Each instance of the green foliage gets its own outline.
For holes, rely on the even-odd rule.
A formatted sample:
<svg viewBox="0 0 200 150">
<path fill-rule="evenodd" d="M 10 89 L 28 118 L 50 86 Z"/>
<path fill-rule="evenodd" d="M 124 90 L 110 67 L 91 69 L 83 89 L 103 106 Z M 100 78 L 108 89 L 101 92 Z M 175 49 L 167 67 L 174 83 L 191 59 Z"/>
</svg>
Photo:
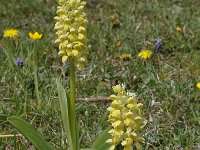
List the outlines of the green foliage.
<svg viewBox="0 0 200 150">
<path fill-rule="evenodd" d="M 40 136 L 39 132 L 36 131 L 32 126 L 33 125 L 31 125 L 22 119 L 21 119 L 17 117 L 12 117 L 8 118 L 8 121 L 20 132 L 28 139 L 29 139 L 38 150 L 53 150 L 53 148 Z"/>
<path fill-rule="evenodd" d="M 59 99 L 60 104 L 60 108 L 61 112 L 62 120 L 64 127 L 65 133 L 67 137 L 67 143 L 69 146 L 69 148 L 73 150 L 74 148 L 73 142 L 71 141 L 76 141 L 76 139 L 72 139 L 77 137 L 76 135 L 72 135 L 71 129 L 70 126 L 71 123 L 69 122 L 73 121 L 69 119 L 69 117 L 71 114 L 71 112 L 69 110 L 69 102 L 68 100 L 64 89 L 60 82 L 57 79 L 57 87 Z M 79 134 L 78 132 L 77 134 Z"/>
<path fill-rule="evenodd" d="M 106 142 L 110 137 L 111 139 L 111 135 L 107 132 L 112 128 L 110 127 L 108 127 L 94 142 L 91 147 L 92 148 L 99 150 L 105 150 L 109 149 L 111 145 L 106 143 Z"/>
<path fill-rule="evenodd" d="M 76 81 L 77 85 L 76 89 L 78 98 L 94 96 L 109 96 L 112 92 L 112 86 L 118 83 L 125 83 L 128 90 L 137 92 L 139 100 L 144 104 L 144 112 L 148 122 L 144 132 L 145 138 L 144 149 L 176 149 L 179 147 L 185 149 L 199 149 L 200 139 L 199 117 L 200 103 L 199 105 L 200 92 L 195 86 L 197 81 L 200 81 L 200 55 L 199 51 L 200 47 L 200 23 L 199 19 L 200 13 L 199 5 L 199 0 L 172 0 L 168 1 L 164 0 L 142 0 L 138 1 L 128 0 L 87 0 L 87 15 L 89 22 L 88 30 L 89 44 L 89 55 L 87 68 L 83 72 L 79 72 Z M 1 19 L 0 30 L 0 128 L 1 134 L 16 134 L 16 130 L 6 121 L 6 117 L 14 115 L 17 116 L 27 116 L 27 120 L 36 126 L 46 139 L 56 147 L 65 147 L 65 142 L 66 136 L 61 127 L 61 123 L 60 106 L 57 93 L 55 81 L 56 78 L 62 79 L 66 92 L 68 93 L 69 84 L 68 84 L 69 69 L 68 65 L 62 66 L 57 55 L 58 51 L 53 42 L 55 38 L 53 30 L 56 5 L 56 1 L 48 0 L 0 0 L 0 15 Z M 77 98 L 76 110 L 80 128 L 80 147 L 85 148 L 89 147 L 108 125 L 107 121 L 102 121 L 102 116 L 106 113 L 106 109 L 109 103 L 101 102 L 79 101 Z M 160 53 L 155 53 L 151 59 L 144 61 L 137 57 L 138 52 L 142 49 L 148 49 L 153 50 L 155 39 L 159 36 L 162 40 L 163 44 L 163 48 Z M 31 146 L 29 143 L 20 138 L 0 138 L 0 149 L 14 147 L 15 142 L 17 149 L 27 149 Z M 16 28 L 20 30 L 20 34 L 16 41 L 3 38 L 3 31 L 8 28 Z M 28 31 L 37 31 L 43 34 L 43 38 L 35 43 L 28 38 Z M 38 91 L 41 101 L 41 107 L 38 108 L 38 98 L 35 90 L 34 69 L 35 65 L 37 69 Z M 124 52 L 131 53 L 132 58 L 128 61 L 122 61 L 117 57 Z M 110 18 L 114 15 L 117 15 L 120 22 L 120 26 L 114 29 Z M 25 62 L 25 66 L 21 69 L 14 64 L 17 57 L 23 58 Z M 178 35 L 176 31 L 177 26 L 181 27 L 183 31 Z M 38 58 L 34 55 L 38 52 Z"/>
<path fill-rule="evenodd" d="M 58 94 L 60 102 L 60 107 L 61 111 L 62 121 L 64 125 L 65 133 L 67 137 L 67 145 L 68 145 L 70 149 L 74 150 L 74 143 L 71 141 L 78 141 L 76 148 L 77 150 L 80 148 L 79 143 L 79 131 L 77 122 L 76 124 L 76 131 L 76 135 L 72 135 L 71 129 L 70 127 L 71 123 L 69 122 L 73 121 L 69 119 L 69 115 L 71 115 L 71 113 L 69 110 L 69 103 L 64 89 L 60 82 L 57 80 L 56 82 L 57 86 Z M 17 117 L 9 117 L 8 120 L 13 126 L 29 140 L 30 140 L 33 145 L 39 150 L 44 150 L 48 149 L 49 150 L 53 150 L 53 149 L 41 136 L 38 131 L 33 128 L 33 126 L 22 119 Z M 92 148 L 86 149 L 89 150 L 104 150 L 109 148 L 111 146 L 110 145 L 106 143 L 107 139 L 110 138 L 110 134 L 108 132 L 110 129 L 110 127 L 109 127 L 98 137 L 92 145 Z"/>
</svg>

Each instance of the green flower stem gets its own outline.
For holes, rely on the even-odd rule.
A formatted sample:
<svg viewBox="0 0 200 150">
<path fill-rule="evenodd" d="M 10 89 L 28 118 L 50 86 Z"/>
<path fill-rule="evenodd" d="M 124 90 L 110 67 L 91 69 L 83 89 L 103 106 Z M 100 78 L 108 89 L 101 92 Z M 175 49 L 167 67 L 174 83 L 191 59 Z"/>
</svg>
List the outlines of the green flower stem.
<svg viewBox="0 0 200 150">
<path fill-rule="evenodd" d="M 36 97 L 38 101 L 38 106 L 41 107 L 42 101 L 40 96 L 39 89 L 38 90 L 39 84 L 38 86 L 39 82 L 38 84 L 37 70 L 37 66 L 34 66 L 34 81 L 35 89 Z"/>
<path fill-rule="evenodd" d="M 75 105 L 75 65 L 74 58 L 70 58 L 70 96 L 69 107 L 69 111 L 71 115 L 69 116 L 70 120 L 70 127 L 72 139 L 72 144 L 73 142 L 74 148 L 75 150 L 77 149 L 76 146 L 76 142 L 79 142 L 77 141 L 76 140 L 76 120 Z"/>
</svg>

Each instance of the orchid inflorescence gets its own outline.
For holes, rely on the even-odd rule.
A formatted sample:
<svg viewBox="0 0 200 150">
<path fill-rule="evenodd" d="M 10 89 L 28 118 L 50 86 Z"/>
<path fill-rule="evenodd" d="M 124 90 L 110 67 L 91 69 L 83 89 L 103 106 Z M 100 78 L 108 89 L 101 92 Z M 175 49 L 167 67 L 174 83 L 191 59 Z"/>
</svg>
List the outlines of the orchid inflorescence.
<svg viewBox="0 0 200 150">
<path fill-rule="evenodd" d="M 86 25 L 88 21 L 85 18 L 86 15 L 83 10 L 84 6 L 86 2 L 78 0 L 60 0 L 58 1 L 59 5 L 57 8 L 57 15 L 54 19 L 58 21 L 56 22 L 54 29 L 58 31 L 56 33 L 58 37 L 55 42 L 59 44 L 59 52 L 58 54 L 62 57 L 62 61 L 64 64 L 69 57 L 74 58 L 76 63 L 77 68 L 80 70 L 84 68 L 87 60 L 86 55 L 88 54 L 87 47 L 86 29 Z"/>
<path fill-rule="evenodd" d="M 117 145 L 121 143 L 121 144 L 124 148 L 124 150 L 132 150 L 134 141 L 137 149 L 141 149 L 142 147 L 140 143 L 144 141 L 144 140 L 140 135 L 142 128 L 146 125 L 147 121 L 142 116 L 141 109 L 142 105 L 141 103 L 137 103 L 137 99 L 134 93 L 126 92 L 124 88 L 120 85 L 117 85 L 113 87 L 113 89 L 116 94 L 117 95 L 111 95 L 110 97 L 112 100 L 111 106 L 106 109 L 110 112 L 108 121 L 112 124 L 112 128 L 109 132 L 112 136 L 112 138 L 106 141 L 112 145 L 110 149 L 110 150 L 114 150 Z"/>
</svg>

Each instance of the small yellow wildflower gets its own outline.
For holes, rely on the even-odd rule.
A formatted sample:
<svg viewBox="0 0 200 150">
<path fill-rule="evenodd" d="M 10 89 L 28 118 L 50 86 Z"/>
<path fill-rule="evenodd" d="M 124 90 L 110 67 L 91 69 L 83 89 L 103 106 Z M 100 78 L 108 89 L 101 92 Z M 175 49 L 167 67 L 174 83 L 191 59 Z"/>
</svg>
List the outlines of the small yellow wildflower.
<svg viewBox="0 0 200 150">
<path fill-rule="evenodd" d="M 151 57 L 153 53 L 151 52 L 153 51 L 147 50 L 143 50 L 139 52 L 138 57 L 140 57 L 144 59 L 147 59 Z"/>
<path fill-rule="evenodd" d="M 200 89 L 200 83 L 199 81 L 196 85 L 197 88 Z"/>
<path fill-rule="evenodd" d="M 110 113 L 108 119 L 112 126 L 112 129 L 107 133 L 111 133 L 112 139 L 108 139 L 106 142 L 111 144 L 110 150 L 114 150 L 116 145 L 120 143 L 124 148 L 124 150 L 132 150 L 133 148 L 132 146 L 134 142 L 135 144 L 137 149 L 139 150 L 143 149 L 140 143 L 144 141 L 144 140 L 140 134 L 139 134 L 142 129 L 146 124 L 147 123 L 146 119 L 142 118 L 142 115 L 141 110 L 142 104 L 141 103 L 137 103 L 137 99 L 134 93 L 126 92 L 124 88 L 120 85 L 117 85 L 113 87 L 113 89 L 116 94 L 117 95 L 111 95 L 110 97 L 112 100 L 111 106 L 107 109 Z"/>
<path fill-rule="evenodd" d="M 131 58 L 131 54 L 127 53 L 124 53 L 119 56 L 120 60 L 125 61 L 129 61 Z"/>
<path fill-rule="evenodd" d="M 178 32 L 182 32 L 182 29 L 180 27 L 176 27 L 176 31 Z"/>
<path fill-rule="evenodd" d="M 15 29 L 6 29 L 4 32 L 4 37 L 7 38 L 12 38 L 16 37 L 19 33 L 19 30 Z"/>
<path fill-rule="evenodd" d="M 37 32 L 31 33 L 33 32 L 29 32 L 29 38 L 33 40 L 38 40 L 42 38 L 42 34 L 40 34 Z"/>
</svg>

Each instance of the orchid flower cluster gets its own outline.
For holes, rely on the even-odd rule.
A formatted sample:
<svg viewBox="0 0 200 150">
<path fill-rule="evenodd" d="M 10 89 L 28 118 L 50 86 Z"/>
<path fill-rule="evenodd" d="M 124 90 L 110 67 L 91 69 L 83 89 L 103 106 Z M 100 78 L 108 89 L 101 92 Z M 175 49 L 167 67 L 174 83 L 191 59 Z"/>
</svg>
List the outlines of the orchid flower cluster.
<svg viewBox="0 0 200 150">
<path fill-rule="evenodd" d="M 116 94 L 117 95 L 111 95 L 110 97 L 112 100 L 111 106 L 106 109 L 110 112 L 109 117 L 109 121 L 112 125 L 112 129 L 109 132 L 112 136 L 113 137 L 106 142 L 112 144 L 110 150 L 114 150 L 116 146 L 120 143 L 124 148 L 124 150 L 132 150 L 133 148 L 133 142 L 135 142 L 137 150 L 138 149 L 142 149 L 142 147 L 140 143 L 144 141 L 144 140 L 139 134 L 143 127 L 146 125 L 147 121 L 142 116 L 141 109 L 142 105 L 141 103 L 137 103 L 137 99 L 134 93 L 126 92 L 124 88 L 120 85 L 117 85 L 113 87 L 113 89 Z"/>
<path fill-rule="evenodd" d="M 86 26 L 87 22 L 88 22 L 85 18 L 86 14 L 84 13 L 83 9 L 86 3 L 85 1 L 75 0 L 60 0 L 58 1 L 59 5 L 57 8 L 57 15 L 54 19 L 58 21 L 55 25 L 54 29 L 58 31 L 56 33 L 58 37 L 58 38 L 55 42 L 55 43 L 59 43 L 59 56 L 61 56 L 62 60 L 64 64 L 68 58 L 71 57 L 75 59 L 76 65 L 79 70 L 82 70 L 85 66 L 87 60 L 86 57 L 88 53 L 87 49 Z"/>
</svg>

